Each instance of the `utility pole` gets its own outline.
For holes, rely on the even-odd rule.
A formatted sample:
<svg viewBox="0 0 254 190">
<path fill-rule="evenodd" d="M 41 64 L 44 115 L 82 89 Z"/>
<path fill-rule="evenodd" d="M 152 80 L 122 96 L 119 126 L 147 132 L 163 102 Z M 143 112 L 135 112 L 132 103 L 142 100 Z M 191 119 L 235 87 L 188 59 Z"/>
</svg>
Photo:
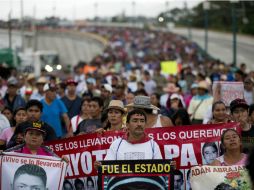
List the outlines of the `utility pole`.
<svg viewBox="0 0 254 190">
<path fill-rule="evenodd" d="M 132 17 L 133 17 L 132 21 L 133 23 L 133 27 L 135 25 L 136 17 L 136 12 L 135 8 L 136 6 L 136 2 L 134 1 L 132 1 Z"/>
<path fill-rule="evenodd" d="M 20 24 L 21 36 L 21 51 L 24 51 L 24 19 L 23 21 L 24 17 L 23 19 L 24 16 L 23 9 L 24 11 L 23 7 L 24 9 L 23 4 L 23 0 L 20 0 L 20 5 L 21 13 L 20 17 L 21 16 L 20 20 Z"/>
<path fill-rule="evenodd" d="M 232 41 L 233 45 L 232 50 L 233 58 L 233 66 L 236 67 L 237 65 L 237 18 L 235 4 L 239 2 L 236 0 L 233 1 L 231 0 L 231 8 L 232 24 L 232 28 L 233 40 L 232 38 L 233 42 Z"/>
<path fill-rule="evenodd" d="M 94 4 L 94 20 L 97 20 L 98 14 L 97 16 L 98 3 L 96 1 Z"/>
<path fill-rule="evenodd" d="M 208 12 L 210 8 L 210 4 L 207 0 L 203 2 L 204 15 L 204 19 L 205 35 L 205 41 L 204 46 L 206 54 L 208 54 Z"/>
<path fill-rule="evenodd" d="M 191 23 L 189 11 L 187 3 L 187 1 L 184 2 L 185 12 L 188 19 L 187 20 L 188 32 L 188 36 L 189 40 L 192 40 L 192 34 L 191 27 Z"/>
<path fill-rule="evenodd" d="M 8 24 L 8 32 L 9 46 L 10 51 L 12 48 L 12 29 L 11 16 L 11 12 L 10 10 L 8 17 L 8 21 L 9 19 Z"/>
</svg>

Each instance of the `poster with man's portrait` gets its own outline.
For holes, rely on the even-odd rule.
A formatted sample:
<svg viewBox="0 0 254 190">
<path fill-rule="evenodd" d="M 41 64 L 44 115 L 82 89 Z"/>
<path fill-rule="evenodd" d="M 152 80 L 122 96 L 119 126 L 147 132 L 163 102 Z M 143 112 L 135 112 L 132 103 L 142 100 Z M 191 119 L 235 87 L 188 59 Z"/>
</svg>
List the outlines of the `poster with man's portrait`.
<svg viewBox="0 0 254 190">
<path fill-rule="evenodd" d="M 220 153 L 219 149 L 218 142 L 204 142 L 206 143 L 201 143 L 201 147 L 202 161 L 203 165 L 208 165 L 212 163 L 218 156 L 219 158 L 219 151 Z"/>
<path fill-rule="evenodd" d="M 150 190 L 168 190 L 173 188 L 174 179 L 173 178 L 173 168 L 170 164 L 170 160 L 131 160 L 133 161 L 125 160 L 121 160 L 123 161 L 117 160 L 119 161 L 103 161 L 101 166 L 99 169 L 99 185 L 98 189 L 101 190 L 145 190 L 143 189 Z"/>
<path fill-rule="evenodd" d="M 0 169 L 1 173 L 1 190 L 20 190 L 25 189 L 48 190 L 62 190 L 62 187 L 66 170 L 67 164 L 59 158 L 44 156 L 40 156 L 24 154 L 16 153 L 9 153 L 1 155 L 1 165 Z"/>
</svg>

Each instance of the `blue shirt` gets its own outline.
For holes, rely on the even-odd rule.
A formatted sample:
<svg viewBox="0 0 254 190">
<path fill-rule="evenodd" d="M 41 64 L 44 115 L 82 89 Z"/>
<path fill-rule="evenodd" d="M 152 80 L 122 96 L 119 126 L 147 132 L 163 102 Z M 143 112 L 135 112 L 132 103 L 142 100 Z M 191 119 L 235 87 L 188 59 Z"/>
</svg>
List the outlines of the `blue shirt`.
<svg viewBox="0 0 254 190">
<path fill-rule="evenodd" d="M 63 102 L 59 99 L 55 98 L 53 102 L 51 104 L 47 104 L 45 101 L 45 99 L 41 100 L 41 101 L 43 105 L 43 112 L 41 118 L 41 120 L 47 123 L 51 126 L 52 126 L 55 131 L 57 137 L 62 137 L 63 133 L 62 127 L 61 124 L 61 116 L 65 113 L 67 113 L 67 110 Z"/>
</svg>

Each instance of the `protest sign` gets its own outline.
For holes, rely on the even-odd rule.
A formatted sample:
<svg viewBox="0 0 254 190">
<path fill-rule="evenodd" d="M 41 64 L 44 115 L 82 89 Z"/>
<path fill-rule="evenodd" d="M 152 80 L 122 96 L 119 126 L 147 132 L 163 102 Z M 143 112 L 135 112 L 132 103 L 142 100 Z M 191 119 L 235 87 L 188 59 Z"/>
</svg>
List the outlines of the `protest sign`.
<svg viewBox="0 0 254 190">
<path fill-rule="evenodd" d="M 17 190 L 30 188 L 42 189 L 42 190 L 46 189 L 50 189 L 61 190 L 66 171 L 67 164 L 59 158 L 44 156 L 29 155 L 27 154 L 15 153 L 9 152 L 11 153 L 4 153 L 1 157 L 1 165 L 0 169 L 1 173 L 1 190 Z"/>
<path fill-rule="evenodd" d="M 214 81 L 212 89 L 213 89 L 213 93 L 214 99 L 218 100 L 222 100 L 226 105 L 227 106 L 229 106 L 231 102 L 232 101 L 238 98 L 244 99 L 244 87 L 242 82 L 230 82 L 218 81 Z"/>
<path fill-rule="evenodd" d="M 111 189 L 113 190 L 122 189 L 129 190 L 133 189 L 140 190 L 138 189 L 155 190 L 168 190 L 173 188 L 173 168 L 170 164 L 170 160 L 131 160 L 133 161 L 125 160 L 120 160 L 122 161 L 116 160 L 118 161 L 102 161 L 102 165 L 99 169 L 99 190 Z"/>
<path fill-rule="evenodd" d="M 186 180 L 187 175 L 190 168 L 199 164 L 210 164 L 219 154 L 220 138 L 224 130 L 228 128 L 235 128 L 240 132 L 239 124 L 235 123 L 224 123 L 226 124 L 202 125 L 183 126 L 146 129 L 146 133 L 157 142 L 159 146 L 164 159 L 172 159 L 176 161 L 177 167 L 182 173 L 182 174 Z M 58 140 L 47 144 L 54 152 L 60 156 L 64 155 L 68 157 L 71 163 L 68 165 L 66 178 L 73 184 L 76 178 L 81 179 L 84 184 L 87 183 L 88 177 L 94 176 L 98 175 L 94 168 L 93 164 L 95 160 L 102 161 L 106 154 L 107 149 L 108 149 L 113 141 L 119 137 L 123 136 L 123 132 L 110 131 L 102 134 L 87 134 L 65 139 Z M 213 156 L 205 157 L 204 151 L 209 146 L 213 148 Z M 183 184 L 181 188 L 184 189 L 188 184 Z M 96 178 L 92 178 L 94 184 L 96 184 Z"/>
<path fill-rule="evenodd" d="M 236 166 L 198 166 L 191 168 L 190 181 L 192 189 L 193 190 L 204 190 L 202 189 L 211 190 L 219 190 L 221 189 L 226 190 L 250 190 L 251 188 L 251 183 L 248 175 L 248 171 L 243 167 L 245 166 L 238 166 L 234 165 Z"/>
<path fill-rule="evenodd" d="M 161 70 L 163 74 L 173 74 L 173 75 L 177 74 L 179 70 L 178 65 L 179 64 L 175 61 L 163 61 L 159 64 L 161 65 Z"/>
</svg>

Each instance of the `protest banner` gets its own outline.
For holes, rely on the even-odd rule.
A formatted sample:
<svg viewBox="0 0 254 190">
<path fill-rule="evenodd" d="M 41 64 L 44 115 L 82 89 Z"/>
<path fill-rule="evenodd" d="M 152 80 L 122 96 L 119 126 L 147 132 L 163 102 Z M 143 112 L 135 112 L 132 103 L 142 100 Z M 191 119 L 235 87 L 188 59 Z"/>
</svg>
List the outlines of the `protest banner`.
<svg viewBox="0 0 254 190">
<path fill-rule="evenodd" d="M 243 82 L 231 82 L 219 81 L 215 81 L 213 84 L 212 88 L 213 90 L 213 95 L 214 99 L 221 100 L 227 105 L 225 106 L 229 106 L 231 102 L 232 101 L 238 98 L 244 99 L 244 89 Z"/>
<path fill-rule="evenodd" d="M 67 164 L 59 158 L 45 156 L 41 156 L 26 154 L 16 153 L 12 152 L 4 153 L 1 157 L 1 164 L 0 168 L 1 174 L 1 190 L 12 190 L 29 189 L 33 188 L 34 189 L 47 189 L 62 190 L 62 187 L 66 171 Z"/>
<path fill-rule="evenodd" d="M 252 189 L 251 186 L 251 182 L 247 171 L 244 166 L 240 166 L 234 165 L 236 166 L 196 166 L 191 168 L 190 181 L 192 189 L 193 190 L 222 190 L 220 189 L 227 190 L 248 190 Z"/>
<path fill-rule="evenodd" d="M 133 189 L 140 190 L 138 189 L 155 190 L 166 190 L 173 189 L 173 168 L 170 164 L 171 160 L 121 160 L 122 161 L 116 160 L 118 161 L 102 161 L 102 165 L 99 168 L 99 185 L 98 190 L 103 190 L 107 189 L 114 190 L 122 189 L 129 190 Z"/>
<path fill-rule="evenodd" d="M 156 128 L 146 129 L 146 133 L 157 142 L 160 147 L 161 152 L 164 159 L 172 159 L 176 161 L 177 169 L 179 169 L 185 181 L 188 172 L 191 167 L 201 164 L 210 164 L 219 154 L 220 138 L 224 130 L 228 128 L 235 128 L 240 132 L 239 124 L 235 123 L 224 123 L 226 124 L 199 125 Z M 98 133 L 82 135 L 66 139 L 58 140 L 47 144 L 54 152 L 60 156 L 64 155 L 68 157 L 71 163 L 68 165 L 66 179 L 68 179 L 70 183 L 74 184 L 75 179 L 79 178 L 85 185 L 88 179 L 97 185 L 97 179 L 92 177 L 92 181 L 90 176 L 97 176 L 98 172 L 94 169 L 93 164 L 95 160 L 102 161 L 106 154 L 107 149 L 108 149 L 113 141 L 119 137 L 123 136 L 123 132 L 115 131 L 111 131 L 101 134 L 96 134 Z M 204 153 L 208 146 L 213 147 L 213 156 L 206 157 Z M 181 190 L 186 188 L 187 184 L 182 184 Z M 95 189 L 96 185 L 94 185 Z"/>
</svg>

